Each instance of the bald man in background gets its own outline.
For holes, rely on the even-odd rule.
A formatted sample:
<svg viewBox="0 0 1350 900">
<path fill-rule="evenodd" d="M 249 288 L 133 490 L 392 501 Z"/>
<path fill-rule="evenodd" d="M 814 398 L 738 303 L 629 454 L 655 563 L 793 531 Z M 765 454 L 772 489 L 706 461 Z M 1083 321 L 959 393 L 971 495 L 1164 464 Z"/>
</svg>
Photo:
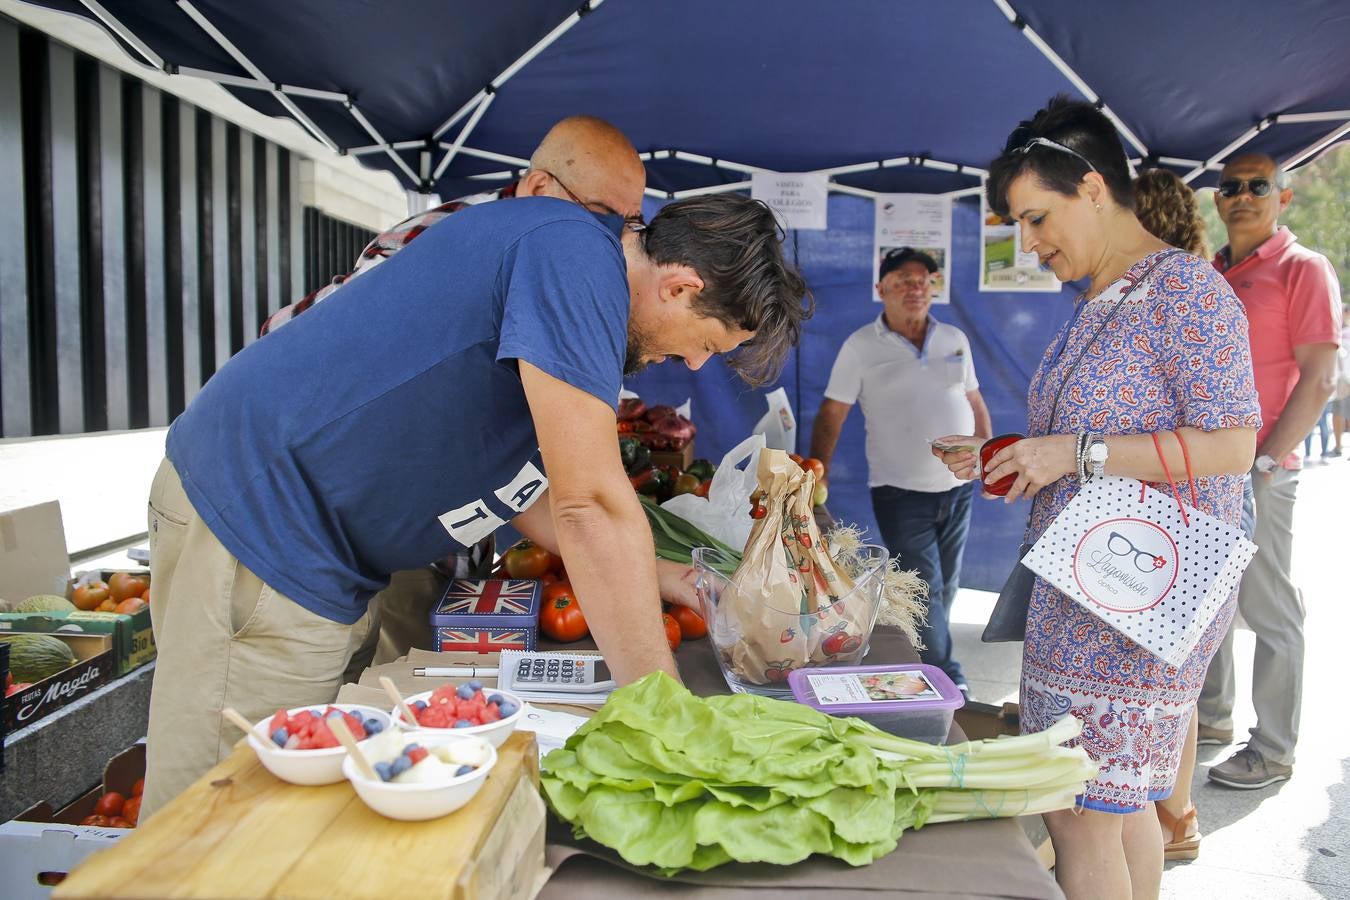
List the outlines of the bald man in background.
<svg viewBox="0 0 1350 900">
<path fill-rule="evenodd" d="M 530 166 L 520 180 L 495 191 L 462 197 L 410 217 L 373 239 L 361 253 L 350 273 L 338 276 L 313 293 L 275 313 L 262 324 L 261 335 L 267 335 L 340 289 L 344 284 L 379 265 L 441 220 L 470 206 L 505 198 L 545 196 L 576 203 L 596 214 L 640 222 L 646 172 L 632 144 L 616 127 L 596 117 L 572 116 L 555 123 L 530 157 Z M 371 600 L 371 635 L 354 654 L 344 677 L 353 682 L 368 665 L 389 662 L 406 654 L 410 648 L 436 649 L 429 615 L 442 596 L 450 578 L 486 577 L 493 564 L 495 545 L 491 535 L 463 554 L 456 554 L 419 569 L 394 572 L 388 587 Z"/>
</svg>

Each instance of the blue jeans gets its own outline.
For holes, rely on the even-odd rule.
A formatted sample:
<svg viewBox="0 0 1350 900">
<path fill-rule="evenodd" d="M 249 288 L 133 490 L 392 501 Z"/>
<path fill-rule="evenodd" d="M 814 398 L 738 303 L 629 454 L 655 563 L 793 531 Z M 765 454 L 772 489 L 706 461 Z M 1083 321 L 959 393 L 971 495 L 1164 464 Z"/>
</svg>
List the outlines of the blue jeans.
<svg viewBox="0 0 1350 900">
<path fill-rule="evenodd" d="M 975 486 L 973 482 L 944 492 L 921 492 L 886 486 L 872 488 L 873 509 L 884 541 L 890 553 L 898 558 L 902 569 L 916 569 L 929 586 L 928 621 L 919 633 L 926 647 L 921 653 L 922 662 L 941 668 L 958 685 L 966 682 L 959 663 L 952 658 L 952 644 L 949 629 L 950 608 L 957 592 L 964 548 L 968 533 L 972 499 Z"/>
</svg>

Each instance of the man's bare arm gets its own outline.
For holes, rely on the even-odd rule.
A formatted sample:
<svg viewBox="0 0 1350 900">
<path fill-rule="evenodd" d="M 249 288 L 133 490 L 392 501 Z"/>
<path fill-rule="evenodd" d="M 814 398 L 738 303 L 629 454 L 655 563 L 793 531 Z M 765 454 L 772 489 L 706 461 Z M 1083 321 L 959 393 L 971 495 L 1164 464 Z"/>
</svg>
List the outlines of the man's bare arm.
<svg viewBox="0 0 1350 900">
<path fill-rule="evenodd" d="M 1290 454 L 1312 429 L 1322 414 L 1335 389 L 1335 365 L 1337 346 L 1329 342 L 1296 346 L 1292 350 L 1300 372 L 1300 377 L 1277 421 L 1257 451 L 1257 455 L 1269 455 L 1278 462 Z"/>
<path fill-rule="evenodd" d="M 817 413 L 813 427 L 810 451 L 810 456 L 819 459 L 824 465 L 828 476 L 831 460 L 844 423 L 853 405 L 826 398 L 825 397 Z"/>
</svg>

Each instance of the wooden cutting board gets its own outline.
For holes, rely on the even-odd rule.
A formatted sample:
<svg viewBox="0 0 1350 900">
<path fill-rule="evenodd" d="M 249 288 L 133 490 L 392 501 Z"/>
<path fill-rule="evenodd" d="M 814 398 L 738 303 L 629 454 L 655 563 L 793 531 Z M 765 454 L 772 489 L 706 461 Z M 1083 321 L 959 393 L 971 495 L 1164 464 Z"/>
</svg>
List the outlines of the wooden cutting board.
<svg viewBox="0 0 1350 900">
<path fill-rule="evenodd" d="M 402 822 L 384 818 L 364 805 L 347 782 L 320 787 L 291 786 L 267 772 L 245 742 L 166 807 L 112 847 L 85 860 L 54 892 L 55 898 L 234 897 L 356 898 L 392 896 L 529 900 L 548 876 L 544 863 L 545 811 L 538 790 L 538 757 L 533 733 L 516 731 L 498 750 L 498 763 L 473 801 L 452 815 L 426 822 Z"/>
</svg>

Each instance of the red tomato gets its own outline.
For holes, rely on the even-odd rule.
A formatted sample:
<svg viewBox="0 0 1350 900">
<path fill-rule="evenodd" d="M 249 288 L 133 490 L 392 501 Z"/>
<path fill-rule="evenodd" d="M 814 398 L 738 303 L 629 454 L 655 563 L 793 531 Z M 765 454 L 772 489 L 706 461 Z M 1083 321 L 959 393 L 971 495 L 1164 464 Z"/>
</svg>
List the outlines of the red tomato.
<svg viewBox="0 0 1350 900">
<path fill-rule="evenodd" d="M 133 827 L 138 823 L 139 813 L 142 801 L 141 795 L 135 794 L 125 802 L 122 812 L 122 816 L 128 820 Z"/>
<path fill-rule="evenodd" d="M 114 601 L 120 602 L 129 598 L 141 596 L 149 586 L 149 579 L 124 572 L 115 572 L 108 578 L 108 586 L 110 595 Z"/>
<path fill-rule="evenodd" d="M 553 556 L 546 550 L 527 540 L 523 540 L 510 548 L 504 555 L 503 560 L 505 570 L 512 579 L 537 579 L 551 570 Z"/>
<path fill-rule="evenodd" d="M 76 587 L 73 592 L 72 599 L 73 604 L 80 610 L 90 611 L 98 608 L 100 604 L 109 599 L 109 588 L 107 584 L 101 581 L 92 581 L 87 584 Z"/>
<path fill-rule="evenodd" d="M 110 817 L 121 815 L 126 798 L 118 792 L 109 792 L 102 795 L 98 800 L 94 809 L 94 814 Z"/>
<path fill-rule="evenodd" d="M 805 458 L 799 463 L 804 470 L 813 472 L 818 479 L 823 478 L 825 474 L 825 467 L 822 461 L 816 458 Z"/>
<path fill-rule="evenodd" d="M 132 797 L 141 796 L 143 793 L 145 781 L 143 777 L 134 783 L 132 789 Z"/>
<path fill-rule="evenodd" d="M 148 607 L 147 601 L 140 596 L 134 596 L 118 603 L 115 608 L 115 612 L 128 615 L 133 614 Z"/>
<path fill-rule="evenodd" d="M 803 461 L 803 457 L 796 453 L 790 452 L 788 455 L 791 460 L 796 463 L 800 466 Z"/>
<path fill-rule="evenodd" d="M 697 496 L 707 498 L 712 484 L 711 477 L 709 479 L 702 481 L 695 490 L 694 493 Z"/>
<path fill-rule="evenodd" d="M 685 606 L 674 604 L 669 611 L 669 616 L 675 620 L 679 626 L 681 638 L 685 640 L 692 640 L 702 638 L 707 634 L 706 624 L 702 617 L 694 610 Z"/>
<path fill-rule="evenodd" d="M 681 635 L 680 626 L 676 620 L 669 614 L 663 614 L 662 618 L 670 648 L 673 651 L 677 650 L 681 642 Z"/>
<path fill-rule="evenodd" d="M 540 620 L 540 628 L 548 637 L 561 642 L 574 642 L 586 636 L 589 632 L 581 609 L 571 589 L 570 584 L 561 582 L 546 588 L 546 596 L 541 605 Z"/>
<path fill-rule="evenodd" d="M 132 822 L 121 816 L 115 816 L 110 818 L 109 823 L 109 827 L 128 829 L 134 827 Z"/>
<path fill-rule="evenodd" d="M 109 827 L 110 821 L 108 816 L 96 814 L 92 814 L 83 818 L 79 824 L 86 826 Z"/>
</svg>

